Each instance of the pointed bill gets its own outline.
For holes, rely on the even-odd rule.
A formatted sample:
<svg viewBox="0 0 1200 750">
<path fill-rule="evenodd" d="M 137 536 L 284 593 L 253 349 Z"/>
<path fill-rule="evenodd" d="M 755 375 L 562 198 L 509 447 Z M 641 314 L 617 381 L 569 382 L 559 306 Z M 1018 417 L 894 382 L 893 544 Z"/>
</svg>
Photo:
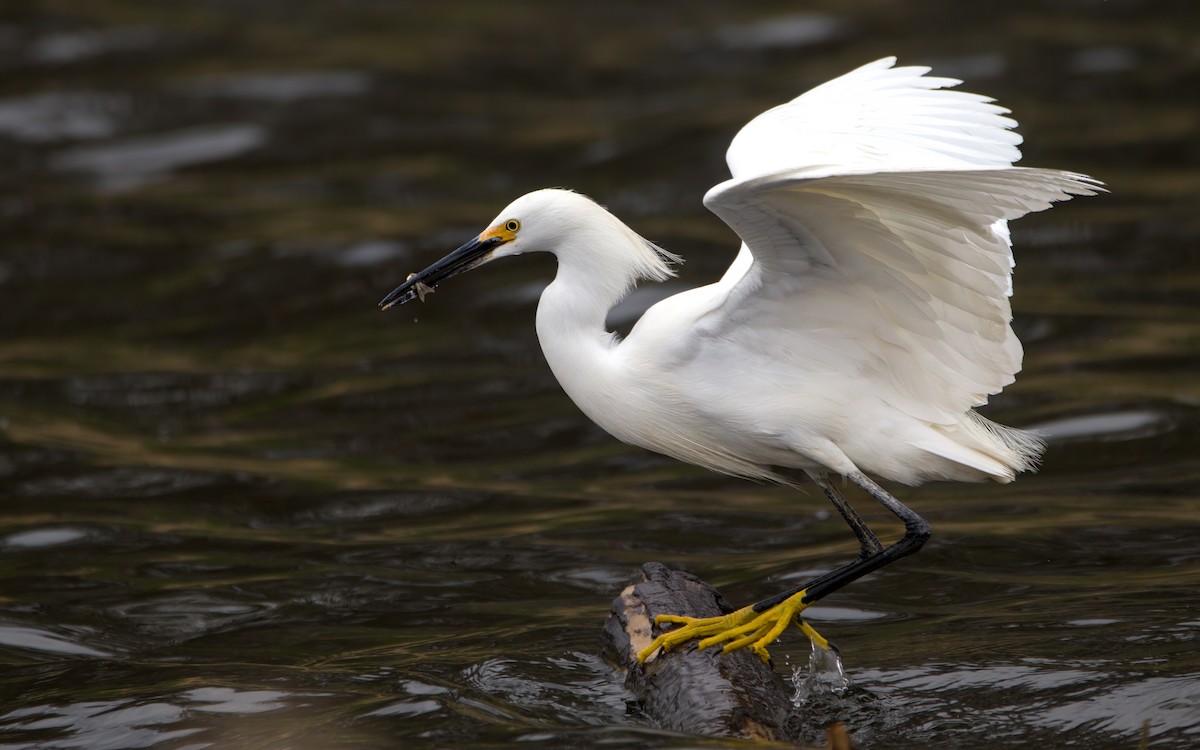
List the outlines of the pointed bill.
<svg viewBox="0 0 1200 750">
<path fill-rule="evenodd" d="M 453 276 L 477 267 L 491 260 L 491 254 L 494 248 L 512 239 L 490 230 L 471 240 L 419 273 L 410 274 L 404 282 L 380 301 L 379 306 L 382 310 L 419 298 L 421 301 L 443 281 Z"/>
</svg>

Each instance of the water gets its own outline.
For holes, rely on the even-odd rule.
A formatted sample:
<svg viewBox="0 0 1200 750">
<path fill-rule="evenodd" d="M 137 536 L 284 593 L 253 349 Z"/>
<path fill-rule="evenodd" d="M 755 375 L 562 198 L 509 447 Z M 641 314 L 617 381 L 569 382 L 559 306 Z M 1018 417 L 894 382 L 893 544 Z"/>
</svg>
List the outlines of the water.
<svg viewBox="0 0 1200 750">
<path fill-rule="evenodd" d="M 797 709 L 802 737 L 820 742 L 827 722 L 843 720 L 860 747 L 1137 747 L 1146 721 L 1151 749 L 1200 746 L 1200 266 L 1197 11 L 1192 3 L 834 4 L 820 10 L 710 2 L 679 8 L 641 3 L 133 3 L 99 0 L 85 4 L 5 4 L 0 15 L 0 530 L 0 748 L 711 747 L 730 745 L 655 730 L 596 653 L 607 603 L 648 559 L 687 567 L 745 603 L 851 558 L 856 543 L 819 496 L 725 479 L 617 444 L 588 423 L 563 396 L 542 361 L 532 329 L 532 304 L 554 269 L 546 258 L 516 258 L 442 288 L 425 304 L 378 315 L 373 304 L 409 273 L 457 245 L 519 192 L 566 183 L 602 200 L 640 231 L 689 260 L 675 289 L 717 277 L 732 255 L 731 235 L 698 202 L 705 188 L 723 178 L 723 145 L 747 117 L 841 71 L 886 54 L 933 65 L 1014 108 L 1027 138 L 1025 163 L 1083 170 L 1109 182 L 1113 194 L 1067 205 L 1017 224 L 1016 324 L 1028 350 L 1023 375 L 987 412 L 1004 423 L 1041 427 L 1052 441 L 1042 472 L 1008 486 L 932 485 L 899 493 L 932 522 L 936 536 L 922 553 L 841 592 L 805 615 L 841 648 L 848 687 L 820 691 Z M 808 663 L 809 645 L 796 632 L 771 649 L 783 673 Z M 653 290 L 616 316 L 626 327 Z"/>
<path fill-rule="evenodd" d="M 809 709 L 808 705 L 827 699 L 836 705 L 841 697 L 850 689 L 851 683 L 838 651 L 832 648 L 826 649 L 812 642 L 810 657 L 806 668 L 794 667 L 792 677 L 794 689 L 792 700 L 798 714 L 804 716 Z"/>
</svg>

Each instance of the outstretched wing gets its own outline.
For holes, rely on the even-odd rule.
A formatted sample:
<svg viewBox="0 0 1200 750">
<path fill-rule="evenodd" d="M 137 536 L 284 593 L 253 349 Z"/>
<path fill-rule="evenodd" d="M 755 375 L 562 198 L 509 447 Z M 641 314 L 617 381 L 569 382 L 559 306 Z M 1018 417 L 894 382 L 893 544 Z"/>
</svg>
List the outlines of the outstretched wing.
<svg viewBox="0 0 1200 750">
<path fill-rule="evenodd" d="M 979 95 L 943 90 L 959 81 L 925 76 L 928 68 L 894 68 L 892 57 L 854 70 L 754 119 L 735 137 L 727 156 L 734 178 L 715 187 L 705 196 L 705 204 L 740 235 L 745 245 L 720 284 L 728 293 L 700 323 L 709 334 L 804 361 L 805 369 L 847 374 L 867 373 L 888 403 L 915 418 L 950 425 L 1012 381 L 1021 367 L 1022 348 L 1010 326 L 1012 254 L 1006 222 L 1075 195 L 1093 195 L 1099 183 L 1079 174 L 1012 167 L 1020 140 L 1004 110 Z"/>
</svg>

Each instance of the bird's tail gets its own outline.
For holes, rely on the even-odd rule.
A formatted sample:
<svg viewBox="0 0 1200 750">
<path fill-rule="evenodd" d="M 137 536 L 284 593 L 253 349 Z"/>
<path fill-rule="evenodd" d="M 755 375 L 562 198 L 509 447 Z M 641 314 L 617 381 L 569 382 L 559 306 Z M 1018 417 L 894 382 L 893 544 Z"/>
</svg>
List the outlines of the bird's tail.
<svg viewBox="0 0 1200 750">
<path fill-rule="evenodd" d="M 949 427 L 939 425 L 934 429 L 945 439 L 923 443 L 921 447 L 958 465 L 962 471 L 948 471 L 943 478 L 958 480 L 977 480 L 989 478 L 1002 483 L 1012 481 L 1017 473 L 1036 471 L 1046 447 L 1044 441 L 1035 433 L 998 424 L 970 410 L 959 423 Z"/>
</svg>

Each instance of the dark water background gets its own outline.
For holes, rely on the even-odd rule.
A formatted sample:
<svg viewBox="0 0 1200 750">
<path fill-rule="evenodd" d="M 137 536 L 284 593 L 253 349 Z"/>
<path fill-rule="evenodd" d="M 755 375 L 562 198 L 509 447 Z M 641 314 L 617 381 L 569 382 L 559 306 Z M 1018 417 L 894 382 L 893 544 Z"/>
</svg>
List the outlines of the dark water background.
<svg viewBox="0 0 1200 750">
<path fill-rule="evenodd" d="M 814 741 L 828 720 L 844 719 L 863 748 L 1135 748 L 1148 721 L 1151 748 L 1200 748 L 1200 6 L 1193 2 L 628 2 L 509 2 L 4 0 L 0 23 L 0 748 L 254 748 L 717 747 L 726 744 L 660 732 L 641 719 L 596 649 L 609 600 L 647 559 L 685 566 L 745 603 L 854 555 L 854 539 L 818 496 L 726 479 L 618 444 L 589 423 L 562 394 L 542 360 L 532 327 L 534 301 L 554 270 L 550 258 L 516 258 L 452 282 L 426 303 L 379 315 L 374 303 L 404 277 L 475 233 L 510 199 L 537 186 L 568 185 L 600 199 L 643 234 L 688 257 L 678 288 L 715 279 L 732 257 L 735 241 L 699 200 L 721 178 L 727 140 L 750 116 L 834 75 L 889 53 L 960 78 L 1014 110 L 1026 139 L 1024 164 L 1083 170 L 1108 182 L 1112 195 L 1074 202 L 1017 223 L 1016 325 L 1026 344 L 1025 372 L 987 413 L 1008 424 L 1043 427 L 1053 439 L 1041 473 L 1008 486 L 934 485 L 900 492 L 936 529 L 925 552 L 833 596 L 812 620 L 842 648 L 853 689 L 801 708 Z M 796 633 L 774 648 L 783 673 L 806 664 L 808 645 Z"/>
</svg>

